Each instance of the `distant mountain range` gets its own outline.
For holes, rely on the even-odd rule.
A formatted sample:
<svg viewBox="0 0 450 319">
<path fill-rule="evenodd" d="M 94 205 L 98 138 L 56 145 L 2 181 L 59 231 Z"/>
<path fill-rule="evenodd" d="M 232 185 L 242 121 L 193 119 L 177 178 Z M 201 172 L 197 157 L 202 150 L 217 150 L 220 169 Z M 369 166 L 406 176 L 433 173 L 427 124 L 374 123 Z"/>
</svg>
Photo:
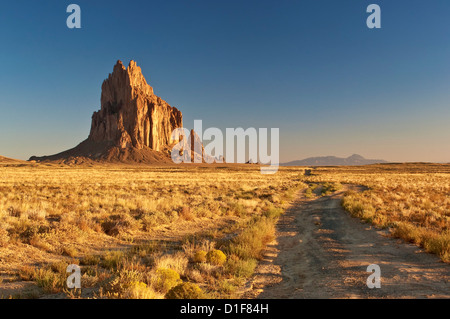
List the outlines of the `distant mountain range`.
<svg viewBox="0 0 450 319">
<path fill-rule="evenodd" d="M 343 166 L 348 165 L 346 166 L 359 165 L 366 165 L 380 163 L 387 163 L 387 161 L 383 160 L 366 159 L 360 155 L 354 154 L 346 158 L 341 158 L 333 156 L 313 157 L 308 158 L 301 160 L 297 160 L 285 163 L 279 164 L 282 166 Z"/>
</svg>

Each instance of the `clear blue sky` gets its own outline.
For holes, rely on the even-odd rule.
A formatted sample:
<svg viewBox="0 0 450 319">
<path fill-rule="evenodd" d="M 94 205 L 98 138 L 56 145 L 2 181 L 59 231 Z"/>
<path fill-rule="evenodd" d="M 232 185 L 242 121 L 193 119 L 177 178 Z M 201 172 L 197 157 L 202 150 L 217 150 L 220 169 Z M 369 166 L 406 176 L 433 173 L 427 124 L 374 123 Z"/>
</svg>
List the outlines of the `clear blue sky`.
<svg viewBox="0 0 450 319">
<path fill-rule="evenodd" d="M 89 135 L 91 114 L 100 108 L 101 85 L 119 58 L 127 65 L 130 59 L 136 60 L 155 93 L 183 112 L 185 127 L 192 127 L 194 119 L 203 119 L 203 127 L 279 127 L 281 138 L 281 162 L 312 156 L 326 155 L 347 156 L 357 153 L 369 158 L 382 158 L 393 161 L 450 161 L 450 0 L 369 0 L 313 0 L 265 1 L 261 0 L 217 1 L 206 0 L 160 1 L 73 1 L 10 1 L 0 6 L 0 115 L 0 155 L 28 160 L 31 155 L 53 154 L 75 146 Z M 382 11 L 382 29 L 371 30 L 366 27 L 366 6 L 371 3 L 379 4 Z M 71 2 L 81 6 L 81 29 L 67 29 L 66 24 L 66 8 Z"/>
</svg>

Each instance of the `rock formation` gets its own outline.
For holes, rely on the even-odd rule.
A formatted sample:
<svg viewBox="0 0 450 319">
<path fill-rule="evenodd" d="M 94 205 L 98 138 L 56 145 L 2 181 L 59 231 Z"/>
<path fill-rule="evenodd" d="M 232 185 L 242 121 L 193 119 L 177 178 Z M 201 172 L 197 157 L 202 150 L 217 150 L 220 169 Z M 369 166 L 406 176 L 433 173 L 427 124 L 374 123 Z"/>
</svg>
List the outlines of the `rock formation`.
<svg viewBox="0 0 450 319">
<path fill-rule="evenodd" d="M 154 94 L 153 89 L 146 81 L 141 72 L 141 68 L 132 60 L 126 69 L 120 60 L 114 67 L 113 73 L 102 83 L 101 110 L 93 114 L 89 139 L 95 142 L 111 142 L 116 146 L 122 149 L 132 147 L 139 149 L 146 147 L 160 152 L 164 146 L 174 143 L 171 139 L 171 134 L 174 129 L 182 126 L 182 113 Z"/>
<path fill-rule="evenodd" d="M 217 159 L 206 152 L 202 141 L 198 135 L 194 130 L 191 130 L 186 138 L 181 138 L 180 140 L 181 142 L 174 146 L 174 151 L 178 151 L 180 156 L 184 162 L 191 163 L 212 163 L 214 162 L 223 163 L 225 159 Z M 184 153 L 188 149 L 191 151 L 188 153 Z"/>
<path fill-rule="evenodd" d="M 79 162 L 81 158 L 93 160 L 142 162 L 170 162 L 170 147 L 179 141 L 172 140 L 172 131 L 176 128 L 182 128 L 182 113 L 154 94 L 153 89 L 146 81 L 139 66 L 132 60 L 126 69 L 121 61 L 117 61 L 112 72 L 102 85 L 101 100 L 101 109 L 93 114 L 90 133 L 88 138 L 73 149 L 52 156 L 36 157 L 31 157 L 30 160 L 42 161 L 47 160 L 53 161 L 64 160 Z"/>
</svg>

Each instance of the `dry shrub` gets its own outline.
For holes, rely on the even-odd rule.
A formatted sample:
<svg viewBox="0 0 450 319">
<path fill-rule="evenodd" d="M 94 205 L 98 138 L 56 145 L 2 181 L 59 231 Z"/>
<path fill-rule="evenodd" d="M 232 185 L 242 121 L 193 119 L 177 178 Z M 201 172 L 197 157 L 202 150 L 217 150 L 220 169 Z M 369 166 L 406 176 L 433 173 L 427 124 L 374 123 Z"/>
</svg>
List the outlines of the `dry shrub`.
<svg viewBox="0 0 450 319">
<path fill-rule="evenodd" d="M 215 249 L 215 242 L 214 242 L 210 240 L 203 240 L 200 242 L 198 242 L 194 239 L 189 239 L 184 242 L 184 243 L 182 247 L 187 257 L 191 259 L 194 259 L 195 254 L 199 251 L 205 251 L 206 253 L 210 251 Z"/>
<path fill-rule="evenodd" d="M 186 282 L 178 285 L 174 287 L 167 293 L 165 297 L 168 299 L 203 299 L 207 298 L 207 297 L 200 287 L 193 283 Z"/>
<path fill-rule="evenodd" d="M 357 194 L 353 192 L 349 192 L 343 199 L 341 204 L 343 208 L 349 212 L 353 216 L 364 220 L 368 222 L 373 222 L 375 215 L 375 208 L 371 205 L 369 203 L 365 203 L 359 200 Z"/>
<path fill-rule="evenodd" d="M 107 286 L 108 296 L 114 298 L 126 298 L 129 293 L 129 289 L 137 282 L 141 282 L 143 278 L 143 274 L 137 271 L 133 270 L 121 270 L 115 278 L 109 282 Z"/>
<path fill-rule="evenodd" d="M 193 262 L 198 263 L 202 263 L 207 261 L 207 252 L 202 250 L 197 250 L 199 251 L 196 251 L 193 257 Z"/>
<path fill-rule="evenodd" d="M 41 222 L 45 220 L 47 215 L 46 211 L 42 210 L 32 210 L 28 212 L 28 218 L 31 220 L 35 221 L 39 221 Z"/>
<path fill-rule="evenodd" d="M 37 234 L 36 234 L 29 240 L 29 244 L 41 250 L 49 252 L 53 252 L 55 249 L 40 236 Z"/>
<path fill-rule="evenodd" d="M 86 255 L 80 260 L 80 264 L 83 265 L 97 265 L 99 264 L 101 260 L 99 256 L 88 254 L 90 255 Z"/>
<path fill-rule="evenodd" d="M 188 268 L 186 272 L 185 273 L 186 278 L 190 281 L 196 282 L 198 283 L 202 282 L 204 278 L 203 277 L 201 272 L 197 269 L 192 268 Z"/>
<path fill-rule="evenodd" d="M 228 260 L 226 264 L 225 265 L 225 270 L 229 273 L 236 277 L 241 278 L 248 278 L 252 276 L 257 265 L 257 260 L 252 258 L 244 260 L 241 259 L 235 255 L 232 255 Z"/>
<path fill-rule="evenodd" d="M 20 219 L 16 221 L 15 221 L 11 224 L 10 233 L 11 236 L 15 236 L 19 238 L 23 243 L 29 244 L 31 239 L 36 235 L 39 233 L 39 225 L 27 219 Z"/>
<path fill-rule="evenodd" d="M 240 234 L 231 240 L 228 249 L 230 253 L 238 256 L 243 259 L 253 258 L 257 259 L 261 257 L 261 251 L 265 248 L 266 244 L 273 240 L 275 235 L 275 227 L 276 219 L 269 218 L 262 216 L 263 217 L 254 218 Z"/>
<path fill-rule="evenodd" d="M 174 287 L 182 282 L 178 273 L 172 269 L 165 268 L 161 268 L 156 270 L 156 272 L 154 282 L 154 286 L 157 290 L 162 292 L 165 293 Z"/>
<path fill-rule="evenodd" d="M 81 287 L 86 288 L 92 288 L 96 286 L 99 283 L 100 279 L 98 276 L 91 276 L 85 273 L 81 276 Z"/>
<path fill-rule="evenodd" d="M 176 272 L 181 275 L 184 275 L 186 269 L 189 261 L 185 254 L 184 255 L 182 252 L 178 252 L 174 254 L 168 254 L 155 258 L 154 264 L 156 269 L 162 268 L 166 268 L 174 270 Z"/>
<path fill-rule="evenodd" d="M 164 295 L 154 290 L 151 286 L 147 286 L 145 283 L 141 282 L 133 282 L 126 290 L 124 293 L 123 297 L 127 299 L 163 299 Z"/>
<path fill-rule="evenodd" d="M 157 211 L 159 212 L 154 212 L 145 214 L 141 216 L 141 222 L 143 226 L 143 230 L 145 231 L 149 231 L 153 228 L 161 225 L 165 225 L 170 223 L 174 221 L 178 216 L 176 212 L 174 213 L 170 212 L 169 214 L 165 214 L 164 212 L 161 212 Z"/>
<path fill-rule="evenodd" d="M 112 215 L 104 222 L 100 225 L 105 233 L 110 236 L 117 237 L 125 233 L 135 231 L 140 228 L 139 223 L 129 215 L 123 214 L 119 214 L 115 215 Z"/>
<path fill-rule="evenodd" d="M 48 269 L 39 269 L 35 271 L 35 276 L 34 280 L 36 281 L 37 285 L 41 287 L 46 291 L 50 293 L 56 293 L 61 292 L 66 285 L 67 275 L 63 273 L 55 273 Z"/>
<path fill-rule="evenodd" d="M 86 232 L 92 230 L 97 232 L 101 232 L 102 228 L 100 224 L 99 224 L 85 213 L 85 214 L 78 216 L 74 221 L 75 225 L 81 230 Z"/>
<path fill-rule="evenodd" d="M 125 257 L 123 251 L 108 251 L 103 257 L 101 264 L 104 267 L 111 270 L 117 269 L 122 262 Z"/>
<path fill-rule="evenodd" d="M 223 273 L 223 268 L 222 266 L 218 266 L 207 263 L 201 263 L 196 266 L 202 275 L 204 280 L 208 282 L 213 283 L 215 282 L 215 278 L 218 278 L 222 277 Z"/>
<path fill-rule="evenodd" d="M 2 227 L 0 227 L 0 247 L 6 247 L 8 244 L 10 239 L 9 236 L 8 231 Z"/>
<path fill-rule="evenodd" d="M 195 217 L 193 213 L 192 215 L 191 209 L 190 207 L 184 206 L 181 210 L 178 216 L 184 220 L 185 220 L 189 221 L 194 219 Z"/>
<path fill-rule="evenodd" d="M 164 248 L 164 243 L 154 242 L 156 241 L 152 241 L 150 242 L 144 243 L 133 246 L 133 247 L 131 251 L 132 253 L 137 255 L 140 257 L 147 257 L 147 256 L 160 251 L 160 250 Z"/>
<path fill-rule="evenodd" d="M 24 265 L 26 266 L 22 266 L 19 270 L 19 274 L 18 272 L 20 278 L 25 281 L 32 281 L 34 278 L 35 272 L 35 268 L 31 266 L 27 265 Z"/>
<path fill-rule="evenodd" d="M 65 273 L 57 272 L 53 271 L 50 267 L 37 268 L 37 267 L 24 266 L 19 270 L 19 275 L 22 280 L 31 281 L 35 281 L 38 286 L 44 289 L 48 293 L 57 293 L 62 291 L 66 284 L 67 275 Z"/>
<path fill-rule="evenodd" d="M 418 227 L 405 222 L 398 222 L 392 230 L 393 236 L 401 238 L 407 241 L 421 246 L 428 252 L 436 254 L 440 257 L 443 261 L 448 262 L 450 261 L 450 231 L 447 231 L 440 234 L 437 234 L 430 230 L 423 227 Z"/>
<path fill-rule="evenodd" d="M 62 247 L 62 254 L 66 256 L 72 257 L 72 258 L 77 256 L 78 252 L 78 250 L 73 246 L 67 245 Z"/>
<path fill-rule="evenodd" d="M 59 261 L 59 262 L 52 263 L 50 266 L 50 268 L 53 272 L 57 273 L 64 274 L 66 273 L 67 267 L 69 264 L 63 261 Z"/>
<path fill-rule="evenodd" d="M 211 250 L 213 251 L 209 251 L 206 255 L 206 261 L 212 265 L 221 266 L 226 262 L 227 258 L 225 254 L 220 250 Z"/>
</svg>

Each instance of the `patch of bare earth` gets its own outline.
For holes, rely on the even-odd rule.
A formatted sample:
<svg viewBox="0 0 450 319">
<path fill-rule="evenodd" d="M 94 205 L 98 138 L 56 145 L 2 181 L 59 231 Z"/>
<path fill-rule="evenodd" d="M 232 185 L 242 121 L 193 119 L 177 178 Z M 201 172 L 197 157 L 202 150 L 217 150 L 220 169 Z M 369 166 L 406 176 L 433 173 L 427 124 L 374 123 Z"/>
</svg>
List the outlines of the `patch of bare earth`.
<svg viewBox="0 0 450 319">
<path fill-rule="evenodd" d="M 377 229 L 351 216 L 340 207 L 341 198 L 348 187 L 329 196 L 307 200 L 301 196 L 294 204 L 279 220 L 276 239 L 266 250 L 264 259 L 257 268 L 251 283 L 251 288 L 243 298 L 279 298 L 283 299 L 298 298 L 450 298 L 450 265 L 442 262 L 437 256 L 425 252 L 418 247 L 390 237 L 388 231 Z M 368 288 L 366 283 L 369 274 L 366 267 L 371 264 L 378 264 L 381 269 L 381 288 Z"/>
</svg>

